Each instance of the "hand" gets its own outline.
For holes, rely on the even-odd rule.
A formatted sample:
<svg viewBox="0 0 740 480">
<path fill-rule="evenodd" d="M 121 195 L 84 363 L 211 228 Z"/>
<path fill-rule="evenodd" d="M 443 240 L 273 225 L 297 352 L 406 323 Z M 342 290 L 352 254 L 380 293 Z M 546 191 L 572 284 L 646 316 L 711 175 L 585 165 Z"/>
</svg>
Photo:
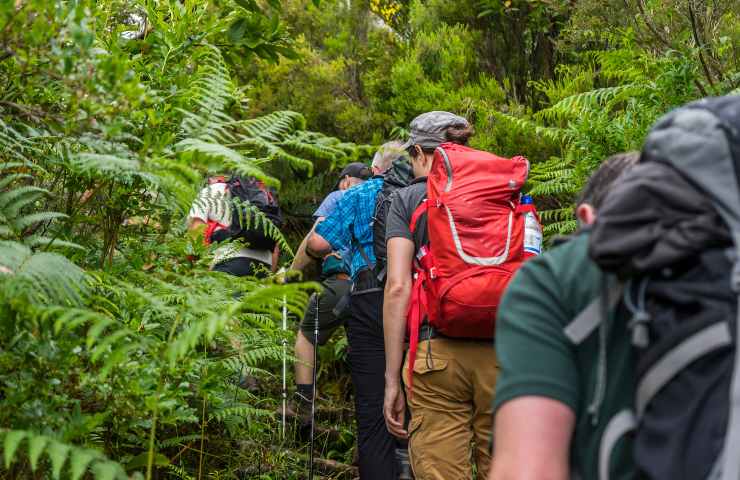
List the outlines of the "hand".
<svg viewBox="0 0 740 480">
<path fill-rule="evenodd" d="M 408 433 L 404 428 L 404 424 L 406 405 L 405 396 L 401 388 L 399 381 L 386 382 L 384 404 L 383 411 L 388 431 L 395 436 L 401 438 L 408 438 Z"/>
</svg>

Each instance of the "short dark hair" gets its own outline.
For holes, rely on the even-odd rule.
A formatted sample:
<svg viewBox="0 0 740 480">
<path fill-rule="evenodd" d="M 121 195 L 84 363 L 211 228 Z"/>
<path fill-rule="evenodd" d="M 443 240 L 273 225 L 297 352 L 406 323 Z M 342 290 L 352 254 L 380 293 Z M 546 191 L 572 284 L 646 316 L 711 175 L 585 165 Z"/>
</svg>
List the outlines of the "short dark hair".
<svg viewBox="0 0 740 480">
<path fill-rule="evenodd" d="M 601 207 L 607 195 L 612 188 L 616 181 L 620 176 L 638 163 L 640 156 L 640 152 L 628 152 L 613 155 L 607 158 L 596 170 L 590 177 L 581 192 L 578 199 L 577 204 L 589 204 L 597 210 Z"/>
</svg>

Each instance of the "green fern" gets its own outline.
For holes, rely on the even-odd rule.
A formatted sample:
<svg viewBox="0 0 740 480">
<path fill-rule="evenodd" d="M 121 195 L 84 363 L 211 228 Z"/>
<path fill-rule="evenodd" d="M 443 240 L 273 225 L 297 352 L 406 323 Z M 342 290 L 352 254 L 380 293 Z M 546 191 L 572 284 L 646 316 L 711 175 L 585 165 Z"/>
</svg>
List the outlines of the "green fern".
<svg viewBox="0 0 740 480">
<path fill-rule="evenodd" d="M 209 418 L 210 420 L 225 421 L 230 417 L 250 418 L 259 417 L 270 417 L 274 415 L 274 412 L 268 410 L 256 408 L 252 406 L 244 404 L 238 404 L 236 405 L 231 405 L 222 407 L 210 413 Z"/>
<path fill-rule="evenodd" d="M 522 133 L 532 133 L 537 136 L 556 144 L 560 144 L 565 143 L 570 140 L 570 135 L 568 131 L 560 128 L 542 126 L 528 119 L 516 117 L 511 115 L 500 112 L 493 112 L 493 115 L 499 120 L 504 122 L 516 130 Z"/>
<path fill-rule="evenodd" d="M 99 451 L 75 446 L 63 443 L 51 437 L 27 431 L 0 429 L 0 435 L 3 439 L 3 453 L 5 468 L 8 469 L 20 454 L 22 445 L 27 444 L 26 455 L 33 472 L 40 470 L 42 454 L 45 454 L 52 476 L 55 480 L 62 478 L 62 473 L 66 472 L 65 478 L 73 480 L 80 480 L 87 472 L 96 480 L 125 480 L 129 479 L 124 468 L 119 464 L 110 460 Z"/>
<path fill-rule="evenodd" d="M 227 66 L 219 49 L 213 46 L 208 45 L 197 49 L 194 60 L 199 66 L 193 82 L 185 93 L 191 100 L 193 109 L 187 110 L 180 110 L 185 117 L 181 125 L 182 137 L 187 138 L 195 138 L 212 143 L 226 143 L 234 139 L 227 127 L 233 120 L 226 113 L 226 108 L 234 97 L 235 90 Z"/>
<path fill-rule="evenodd" d="M 180 480 L 192 480 L 195 478 L 188 474 L 188 472 L 183 468 L 175 465 L 169 464 L 171 465 L 167 465 L 167 469 L 177 478 Z"/>
<path fill-rule="evenodd" d="M 278 111 L 257 118 L 236 122 L 237 130 L 247 137 L 260 138 L 268 142 L 277 143 L 284 141 L 289 135 L 297 131 L 305 130 L 306 126 L 306 121 L 303 115 L 296 112 L 288 111 Z"/>
<path fill-rule="evenodd" d="M 82 305 L 84 297 L 88 290 L 85 272 L 62 255 L 46 252 L 35 253 L 28 247 L 20 243 L 11 241 L 0 241 L 0 278 L 2 282 L 1 290 L 11 295 L 18 295 L 26 298 L 32 303 L 43 305 L 54 305 L 77 306 Z"/>
<path fill-rule="evenodd" d="M 0 164 L 0 217 L 0 239 L 4 238 L 20 241 L 30 246 L 39 246 L 52 244 L 53 239 L 35 233 L 35 227 L 42 224 L 49 225 L 55 220 L 66 218 L 64 214 L 56 212 L 35 211 L 31 213 L 26 213 L 29 209 L 50 195 L 49 191 L 43 188 L 27 184 L 34 179 L 32 175 L 23 172 L 21 168 L 28 168 L 25 162 L 10 163 Z M 78 247 L 77 245 L 61 241 L 56 241 L 56 246 Z"/>
<path fill-rule="evenodd" d="M 537 119 L 542 120 L 554 121 L 564 119 L 576 118 L 599 110 L 599 114 L 604 113 L 598 109 L 605 108 L 608 110 L 615 104 L 626 99 L 635 94 L 638 90 L 642 90 L 642 86 L 635 84 L 627 84 L 610 87 L 600 88 L 569 96 L 559 101 L 550 107 L 539 111 L 535 116 Z"/>
<path fill-rule="evenodd" d="M 232 199 L 233 207 L 238 213 L 237 217 L 243 229 L 255 229 L 262 230 L 263 234 L 276 241 L 281 250 L 288 253 L 291 257 L 295 255 L 285 237 L 278 227 L 274 225 L 270 219 L 261 211 L 255 206 L 242 202 L 238 198 Z"/>
</svg>

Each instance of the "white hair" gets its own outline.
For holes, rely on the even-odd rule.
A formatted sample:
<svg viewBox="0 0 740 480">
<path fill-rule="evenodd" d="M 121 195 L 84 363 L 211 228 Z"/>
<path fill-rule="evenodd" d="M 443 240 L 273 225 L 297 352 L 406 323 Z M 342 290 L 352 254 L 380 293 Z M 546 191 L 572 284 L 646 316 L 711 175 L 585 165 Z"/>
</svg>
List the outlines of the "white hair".
<svg viewBox="0 0 740 480">
<path fill-rule="evenodd" d="M 403 142 L 397 141 L 391 141 L 382 145 L 375 154 L 371 165 L 380 172 L 384 172 L 389 169 L 394 161 L 406 153 L 403 149 Z"/>
</svg>

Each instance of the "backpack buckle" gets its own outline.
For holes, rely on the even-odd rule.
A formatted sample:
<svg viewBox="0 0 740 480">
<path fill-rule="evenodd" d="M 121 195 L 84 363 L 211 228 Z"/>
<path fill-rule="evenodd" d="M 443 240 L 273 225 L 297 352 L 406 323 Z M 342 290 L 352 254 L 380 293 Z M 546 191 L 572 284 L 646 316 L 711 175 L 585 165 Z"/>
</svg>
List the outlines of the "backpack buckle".
<svg viewBox="0 0 740 480">
<path fill-rule="evenodd" d="M 435 279 L 436 277 L 436 266 L 435 268 L 434 266 L 429 269 L 429 275 L 431 279 Z"/>
</svg>

